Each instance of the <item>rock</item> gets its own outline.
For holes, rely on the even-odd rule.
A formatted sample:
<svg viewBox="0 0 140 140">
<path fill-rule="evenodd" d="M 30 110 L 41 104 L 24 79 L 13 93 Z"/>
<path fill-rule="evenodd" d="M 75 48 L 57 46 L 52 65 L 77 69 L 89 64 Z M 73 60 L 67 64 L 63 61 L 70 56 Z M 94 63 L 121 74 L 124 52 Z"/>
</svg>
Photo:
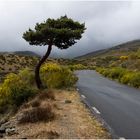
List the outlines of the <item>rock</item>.
<svg viewBox="0 0 140 140">
<path fill-rule="evenodd" d="M 6 133 L 6 128 L 2 127 L 0 127 L 0 132 L 1 134 Z"/>
<path fill-rule="evenodd" d="M 72 101 L 70 100 L 65 100 L 65 103 L 72 103 Z"/>
<path fill-rule="evenodd" d="M 10 126 L 10 122 L 7 122 L 3 124 L 0 126 L 6 128 L 9 126 Z"/>
<path fill-rule="evenodd" d="M 4 118 L 0 120 L 0 125 L 1 125 L 7 122 L 9 120 L 6 118 Z"/>
<path fill-rule="evenodd" d="M 6 131 L 7 136 L 8 135 L 12 135 L 16 133 L 16 129 L 14 128 L 7 128 Z"/>
<path fill-rule="evenodd" d="M 2 123 L 1 127 L 6 129 L 10 128 L 14 128 L 15 127 L 14 124 L 11 123 L 11 122 L 7 122 L 3 124 Z"/>
</svg>

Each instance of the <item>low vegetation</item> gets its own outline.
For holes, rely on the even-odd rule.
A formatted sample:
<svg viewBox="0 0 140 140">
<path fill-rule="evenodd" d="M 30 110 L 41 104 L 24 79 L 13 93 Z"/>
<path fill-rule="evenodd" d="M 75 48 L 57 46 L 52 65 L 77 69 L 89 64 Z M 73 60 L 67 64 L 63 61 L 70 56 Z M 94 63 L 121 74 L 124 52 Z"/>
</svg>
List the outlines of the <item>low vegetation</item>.
<svg viewBox="0 0 140 140">
<path fill-rule="evenodd" d="M 52 106 L 49 104 L 46 105 L 42 107 L 42 106 L 37 107 L 35 106 L 34 106 L 30 108 L 28 108 L 20 113 L 22 113 L 21 119 L 20 117 L 19 121 L 20 125 L 22 123 L 26 124 L 24 123 L 30 123 L 28 122 L 33 123 L 43 121 L 50 121 L 54 119 L 55 115 L 52 110 Z"/>
<path fill-rule="evenodd" d="M 98 72 L 105 76 L 106 77 L 117 80 L 122 83 L 125 84 L 138 88 L 140 88 L 140 72 L 132 71 L 128 70 L 124 68 L 119 67 L 115 67 L 113 68 L 98 68 L 96 69 L 97 71 Z"/>
<path fill-rule="evenodd" d="M 68 67 L 59 65 L 55 63 L 48 63 L 50 64 L 46 64 L 42 66 L 41 71 L 41 79 L 42 79 L 45 86 L 48 86 L 48 88 L 65 88 L 70 87 L 74 85 L 78 79 L 77 78 L 73 73 Z"/>
<path fill-rule="evenodd" d="M 28 67 L 33 68 L 36 64 L 38 61 L 39 57 L 35 56 L 28 56 L 15 54 L 9 53 L 2 53 L 4 54 L 0 54 L 0 73 L 6 73 L 13 72 L 17 72 L 22 69 Z"/>
<path fill-rule="evenodd" d="M 24 102 L 28 101 L 28 99 L 33 97 L 39 92 L 35 86 L 34 73 L 31 69 L 27 68 L 26 69 L 20 70 L 18 74 L 12 73 L 8 74 L 5 78 L 3 83 L 0 86 L 0 113 L 3 113 L 6 109 L 7 108 L 15 107 L 19 106 Z M 41 69 L 41 77 L 43 81 L 43 84 L 49 88 L 66 88 L 71 87 L 75 84 L 78 79 L 68 67 L 65 67 L 55 63 L 52 63 L 48 64 L 44 64 Z M 49 96 L 52 98 L 54 97 L 48 94 L 47 96 Z M 43 94 L 40 95 L 44 96 Z"/>
</svg>

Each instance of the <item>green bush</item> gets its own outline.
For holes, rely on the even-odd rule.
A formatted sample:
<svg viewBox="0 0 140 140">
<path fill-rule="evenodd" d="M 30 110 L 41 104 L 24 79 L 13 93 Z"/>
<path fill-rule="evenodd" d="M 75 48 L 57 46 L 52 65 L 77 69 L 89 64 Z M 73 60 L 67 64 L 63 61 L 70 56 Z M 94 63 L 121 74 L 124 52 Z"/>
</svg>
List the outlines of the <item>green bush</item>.
<svg viewBox="0 0 140 140">
<path fill-rule="evenodd" d="M 20 86 L 22 87 L 12 87 L 11 89 L 11 93 L 10 98 L 12 106 L 13 105 L 20 106 L 23 102 L 28 101 L 28 99 L 34 96 L 36 92 L 36 91 L 30 88 L 25 86 L 26 87 L 22 86 L 24 87 Z"/>
<path fill-rule="evenodd" d="M 113 79 L 120 79 L 123 75 L 125 73 L 125 69 L 121 68 L 117 67 L 119 68 L 113 68 L 108 71 L 109 73 L 109 75 L 108 76 Z"/>
<path fill-rule="evenodd" d="M 133 73 L 128 72 L 126 73 L 121 77 L 119 81 L 124 84 L 129 84 L 133 76 Z"/>
<path fill-rule="evenodd" d="M 25 82 L 19 75 L 21 74 L 17 74 L 11 73 L 7 75 L 3 83 L 1 84 L 0 89 L 0 106 L 11 105 L 18 106 L 22 104 L 23 102 L 28 100 L 28 98 L 33 96 L 37 92 L 35 92 L 36 90 L 31 88 L 31 86 L 30 86 L 26 83 L 26 79 Z"/>
<path fill-rule="evenodd" d="M 29 86 L 31 86 L 35 85 L 35 78 L 34 71 L 30 70 L 32 69 L 26 68 L 22 70 L 20 70 L 19 74 L 18 74 L 21 80 L 24 81 L 25 84 Z"/>
<path fill-rule="evenodd" d="M 47 86 L 49 88 L 57 88 L 70 87 L 74 85 L 78 79 L 77 78 L 73 72 L 67 67 L 61 66 L 57 64 L 53 63 L 49 63 L 44 65 L 43 65 L 41 69 L 41 77 L 45 86 Z"/>
<path fill-rule="evenodd" d="M 133 87 L 139 88 L 140 86 L 140 72 L 136 72 L 138 73 L 135 73 L 132 77 L 130 81 L 130 85 L 135 86 Z"/>
<path fill-rule="evenodd" d="M 73 71 L 74 70 L 80 70 L 87 69 L 87 67 L 81 64 L 76 64 L 74 65 L 68 65 L 68 68 Z"/>
<path fill-rule="evenodd" d="M 140 86 L 140 72 L 132 71 L 130 71 L 126 69 L 118 67 L 113 67 L 115 68 L 96 68 L 96 71 L 105 76 L 106 77 L 108 77 L 112 79 L 115 79 L 124 84 L 130 85 L 134 87 L 139 88 Z"/>
<path fill-rule="evenodd" d="M 106 77 L 108 77 L 110 73 L 110 70 L 108 69 L 104 69 L 101 74 L 102 74 Z"/>
<path fill-rule="evenodd" d="M 110 70 L 107 68 L 98 68 L 95 70 L 106 77 L 108 77 L 110 73 Z"/>
</svg>

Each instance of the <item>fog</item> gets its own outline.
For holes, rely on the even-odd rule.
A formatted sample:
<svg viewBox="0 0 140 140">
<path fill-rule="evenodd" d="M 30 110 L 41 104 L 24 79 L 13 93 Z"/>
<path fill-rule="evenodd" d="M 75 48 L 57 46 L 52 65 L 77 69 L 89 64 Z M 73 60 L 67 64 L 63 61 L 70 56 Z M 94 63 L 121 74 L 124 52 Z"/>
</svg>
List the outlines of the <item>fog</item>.
<svg viewBox="0 0 140 140">
<path fill-rule="evenodd" d="M 1 0 L 0 3 L 0 51 L 21 51 L 28 50 L 33 51 L 42 55 L 43 55 L 47 48 L 47 46 L 30 46 L 22 37 L 23 32 L 24 32 L 30 28 L 34 28 L 35 24 L 38 22 L 42 22 L 48 18 L 58 18 L 66 14 L 69 17 L 82 23 L 85 22 L 86 27 L 87 29 L 80 40 L 77 41 L 77 44 L 66 50 L 59 50 L 53 45 L 52 56 L 59 57 L 70 57 L 70 58 L 85 54 L 93 51 L 101 49 L 110 47 L 121 43 L 126 42 L 131 40 L 140 39 L 140 2 L 136 1 L 113 1 L 115 2 L 107 1 L 102 1 L 104 2 L 98 1 L 87 1 L 89 2 L 84 1 L 80 2 L 81 1 L 40 1 L 23 1 Z"/>
</svg>

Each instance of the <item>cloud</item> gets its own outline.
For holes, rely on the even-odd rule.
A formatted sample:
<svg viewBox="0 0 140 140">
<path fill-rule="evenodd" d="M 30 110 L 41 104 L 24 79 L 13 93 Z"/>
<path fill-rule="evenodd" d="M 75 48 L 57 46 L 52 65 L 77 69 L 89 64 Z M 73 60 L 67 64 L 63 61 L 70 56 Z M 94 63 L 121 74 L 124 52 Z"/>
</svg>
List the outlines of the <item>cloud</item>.
<svg viewBox="0 0 140 140">
<path fill-rule="evenodd" d="M 29 27 L 33 28 L 37 22 L 41 22 L 45 20 L 50 17 L 51 18 L 57 18 L 61 16 L 66 14 L 70 17 L 81 22 L 85 22 L 87 29 L 83 35 L 83 38 L 76 44 L 72 47 L 66 50 L 60 50 L 55 47 L 53 49 L 52 55 L 64 57 L 72 57 L 84 54 L 93 51 L 113 46 L 117 44 L 131 40 L 140 38 L 140 2 L 136 1 L 128 1 L 130 2 L 124 1 L 106 2 L 98 1 L 100 2 L 94 1 L 70 1 L 66 2 L 62 1 L 12 1 L 1 0 L 0 5 L 0 15 L 1 19 L 0 26 L 0 51 L 30 50 L 43 54 L 47 47 L 29 46 L 29 44 L 22 39 L 22 35 Z"/>
</svg>

